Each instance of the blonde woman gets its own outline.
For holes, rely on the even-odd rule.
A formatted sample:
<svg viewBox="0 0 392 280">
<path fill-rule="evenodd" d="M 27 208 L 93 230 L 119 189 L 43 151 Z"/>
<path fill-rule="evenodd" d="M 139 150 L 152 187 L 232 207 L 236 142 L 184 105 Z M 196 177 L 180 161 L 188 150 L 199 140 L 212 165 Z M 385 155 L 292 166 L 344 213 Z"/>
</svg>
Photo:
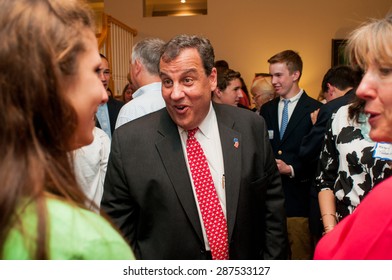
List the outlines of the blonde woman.
<svg viewBox="0 0 392 280">
<path fill-rule="evenodd" d="M 352 64 L 364 70 L 364 75 L 356 92 L 358 97 L 366 101 L 364 111 L 369 117 L 370 130 L 369 135 L 373 141 L 378 142 L 374 148 L 374 156 L 391 161 L 391 146 L 382 142 L 392 142 L 392 33 L 392 14 L 383 19 L 368 21 L 352 33 L 348 42 L 348 51 L 350 60 Z M 388 178 L 376 186 L 365 198 L 352 214 L 344 219 L 329 233 L 324 236 L 318 244 L 315 254 L 315 259 L 392 259 L 392 178 Z"/>
</svg>

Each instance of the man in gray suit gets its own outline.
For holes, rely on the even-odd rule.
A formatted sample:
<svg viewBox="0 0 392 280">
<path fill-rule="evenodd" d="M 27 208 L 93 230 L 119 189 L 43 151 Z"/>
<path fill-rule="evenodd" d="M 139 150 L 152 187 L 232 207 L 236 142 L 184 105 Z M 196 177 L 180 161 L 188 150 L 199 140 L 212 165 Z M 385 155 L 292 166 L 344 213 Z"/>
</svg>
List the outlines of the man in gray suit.
<svg viewBox="0 0 392 280">
<path fill-rule="evenodd" d="M 118 128 L 114 133 L 101 206 L 126 237 L 138 259 L 216 259 L 215 239 L 224 240 L 229 254 L 221 259 L 285 259 L 287 255 L 286 221 L 281 180 L 269 141 L 264 120 L 252 112 L 227 105 L 211 103 L 211 93 L 216 87 L 217 73 L 214 67 L 214 52 L 209 40 L 198 36 L 179 35 L 165 45 L 160 61 L 160 75 L 162 82 L 162 94 L 166 104 L 165 108 L 130 122 Z M 220 235 L 211 237 L 211 223 L 206 222 L 202 200 L 199 195 L 200 183 L 195 179 L 187 145 L 189 131 L 198 128 L 195 137 L 200 144 L 207 160 L 213 189 L 210 195 L 217 197 L 217 204 L 225 225 Z"/>
</svg>

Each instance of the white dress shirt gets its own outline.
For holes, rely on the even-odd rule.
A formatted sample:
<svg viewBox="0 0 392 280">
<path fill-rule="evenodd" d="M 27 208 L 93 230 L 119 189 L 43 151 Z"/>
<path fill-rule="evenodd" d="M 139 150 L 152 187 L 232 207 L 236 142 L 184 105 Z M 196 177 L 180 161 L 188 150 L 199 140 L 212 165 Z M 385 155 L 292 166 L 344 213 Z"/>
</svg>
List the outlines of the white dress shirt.
<svg viewBox="0 0 392 280">
<path fill-rule="evenodd" d="M 287 100 L 291 100 L 290 101 L 288 104 L 288 122 L 299 100 L 303 93 L 303 89 L 301 89 L 300 92 L 293 97 Z M 282 114 L 284 106 L 284 101 L 283 103 L 284 98 L 281 98 L 279 103 L 278 110 L 278 115 L 279 131 L 281 127 L 282 118 Z"/>
<path fill-rule="evenodd" d="M 77 181 L 85 194 L 90 201 L 87 206 L 90 209 L 98 213 L 103 193 L 103 188 L 107 167 L 110 150 L 111 141 L 105 132 L 97 127 L 95 127 L 93 132 L 94 136 L 93 142 L 89 145 L 80 148 L 74 151 L 74 164 Z M 94 207 L 94 204 L 99 207 L 98 208 Z"/>
<path fill-rule="evenodd" d="M 99 122 L 101 128 L 108 136 L 111 140 L 111 129 L 109 113 L 108 108 L 107 102 L 103 104 L 98 106 L 98 110 L 97 111 L 96 116 Z"/>
<path fill-rule="evenodd" d="M 162 96 L 161 86 L 161 82 L 155 82 L 141 87 L 132 95 L 133 99 L 124 105 L 121 109 L 117 118 L 115 129 L 122 125 L 128 122 L 148 114 L 159 110 L 166 106 L 166 105 Z"/>
</svg>

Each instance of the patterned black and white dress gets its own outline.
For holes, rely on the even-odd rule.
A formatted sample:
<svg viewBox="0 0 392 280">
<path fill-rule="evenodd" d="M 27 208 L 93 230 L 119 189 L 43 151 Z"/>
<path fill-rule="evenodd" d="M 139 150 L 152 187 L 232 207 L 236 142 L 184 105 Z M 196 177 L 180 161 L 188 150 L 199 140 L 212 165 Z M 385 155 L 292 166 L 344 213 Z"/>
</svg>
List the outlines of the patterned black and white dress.
<svg viewBox="0 0 392 280">
<path fill-rule="evenodd" d="M 339 220 L 352 213 L 369 191 L 376 185 L 384 179 L 392 175 L 392 171 L 387 161 L 379 159 L 373 157 L 373 153 L 375 144 L 368 136 L 368 125 L 365 115 L 360 115 L 360 124 L 348 118 L 348 109 L 350 105 L 346 105 L 341 107 L 332 118 L 328 125 L 324 143 L 319 162 L 318 171 L 316 178 L 316 186 L 319 191 L 326 189 L 333 190 L 335 195 L 337 216 Z"/>
</svg>

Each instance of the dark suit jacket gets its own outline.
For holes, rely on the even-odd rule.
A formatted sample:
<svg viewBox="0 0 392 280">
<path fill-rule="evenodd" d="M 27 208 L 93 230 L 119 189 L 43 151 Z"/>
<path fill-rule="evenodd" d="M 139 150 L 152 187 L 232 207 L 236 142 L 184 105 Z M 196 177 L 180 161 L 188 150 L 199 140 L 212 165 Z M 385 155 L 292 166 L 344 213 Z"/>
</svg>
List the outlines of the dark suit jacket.
<svg viewBox="0 0 392 280">
<path fill-rule="evenodd" d="M 282 139 L 280 141 L 278 118 L 278 107 L 280 96 L 264 104 L 261 108 L 260 113 L 264 118 L 272 136 L 270 140 L 276 158 L 282 160 L 287 164 L 292 165 L 296 177 L 292 178 L 289 176 L 282 175 L 282 180 L 285 197 L 285 201 L 286 213 L 288 217 L 308 217 L 309 209 L 309 195 L 311 174 L 308 171 L 309 166 L 299 158 L 299 149 L 303 138 L 310 130 L 313 126 L 310 116 L 310 113 L 319 108 L 323 104 L 310 97 L 304 92 L 298 102 L 292 114 Z"/>
<path fill-rule="evenodd" d="M 332 114 L 342 106 L 352 102 L 355 96 L 355 91 L 353 88 L 343 96 L 330 101 L 323 105 L 322 105 L 318 114 L 317 120 L 310 132 L 303 138 L 299 153 L 299 157 L 305 162 L 309 163 L 310 172 L 313 172 L 312 184 L 310 193 L 311 193 L 310 207 L 309 222 L 310 230 L 315 236 L 321 237 L 323 232 L 323 226 L 320 220 L 321 216 L 318 200 L 318 190 L 315 189 L 314 182 L 319 158 L 326 131 L 328 121 L 330 121 Z"/>
<path fill-rule="evenodd" d="M 317 163 L 319 158 L 323 142 L 326 131 L 326 127 L 329 120 L 330 120 L 333 113 L 342 106 L 347 104 L 351 102 L 354 98 L 356 90 L 352 89 L 343 96 L 330 101 L 320 107 L 320 110 L 318 114 L 317 120 L 310 132 L 303 138 L 300 150 L 300 157 L 305 160 Z"/>
<path fill-rule="evenodd" d="M 138 259 L 206 259 L 205 245 L 196 204 L 177 127 L 168 114 L 167 109 L 163 109 L 128 123 L 118 128 L 113 135 L 111 152 L 105 182 L 103 199 L 101 205 L 103 211 L 107 213 L 129 241 Z M 284 208 L 284 199 L 280 178 L 269 142 L 265 125 L 263 119 L 249 110 L 245 110 L 231 106 L 214 104 L 222 147 L 226 182 L 225 186 L 230 259 L 271 259 L 286 258 L 286 226 Z M 239 148 L 234 147 L 234 138 L 238 138 Z"/>
<path fill-rule="evenodd" d="M 115 129 L 116 121 L 120 110 L 124 104 L 122 101 L 117 100 L 114 98 L 110 96 L 109 97 L 108 102 L 107 102 L 109 118 L 110 122 L 111 131 L 112 135 Z M 98 128 L 102 128 L 101 127 L 97 118 L 96 121 L 96 125 Z"/>
</svg>

